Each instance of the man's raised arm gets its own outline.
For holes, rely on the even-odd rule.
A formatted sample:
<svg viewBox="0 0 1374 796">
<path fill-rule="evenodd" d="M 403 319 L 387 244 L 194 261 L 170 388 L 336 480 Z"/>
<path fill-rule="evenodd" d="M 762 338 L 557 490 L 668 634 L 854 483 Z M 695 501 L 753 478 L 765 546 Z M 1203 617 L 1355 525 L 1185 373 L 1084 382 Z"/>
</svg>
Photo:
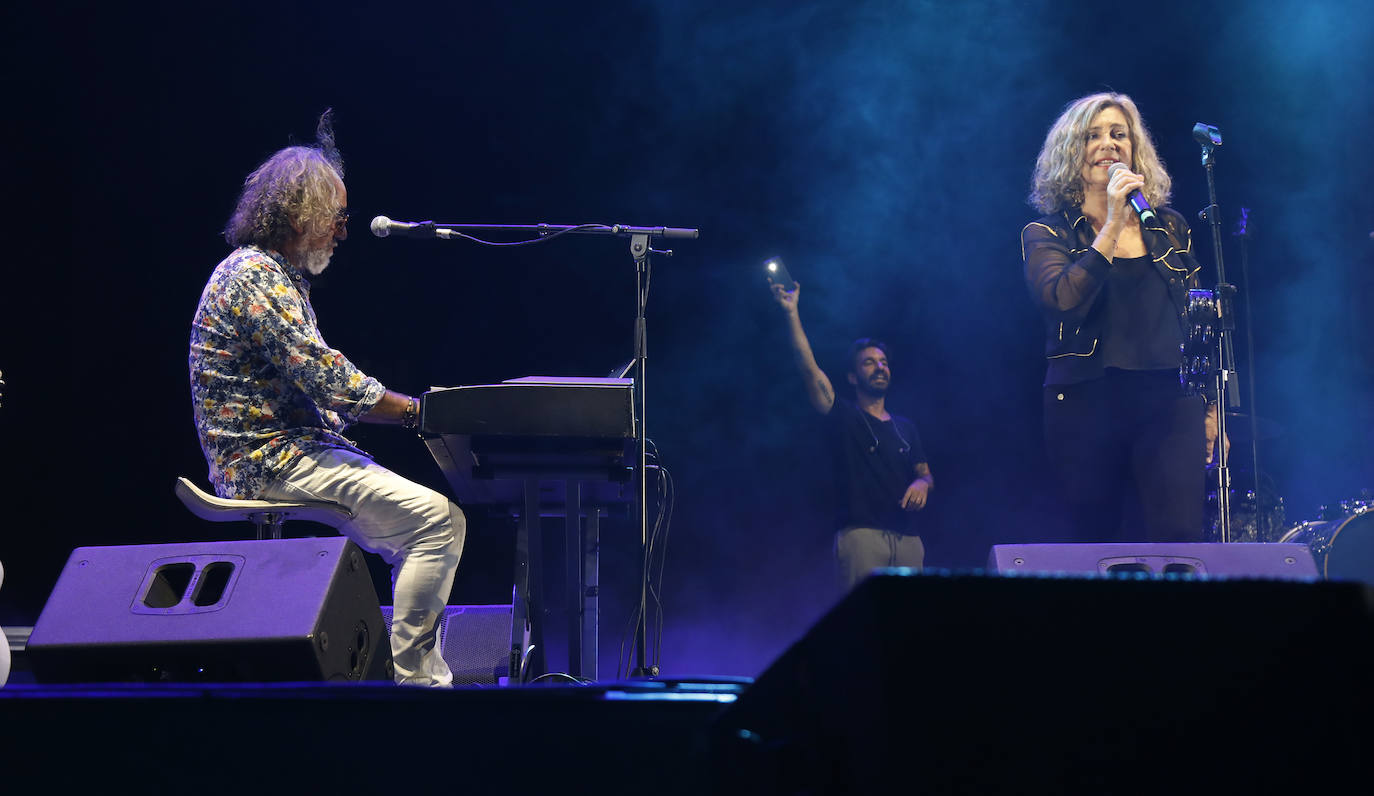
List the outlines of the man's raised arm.
<svg viewBox="0 0 1374 796">
<path fill-rule="evenodd" d="M 821 414 L 828 414 L 833 406 L 835 397 L 831 382 L 817 364 L 799 316 L 798 307 L 800 284 L 794 281 L 792 290 L 786 290 L 782 285 L 774 284 L 772 290 L 775 299 L 784 312 L 789 328 L 795 363 L 804 380 L 810 404 Z"/>
</svg>

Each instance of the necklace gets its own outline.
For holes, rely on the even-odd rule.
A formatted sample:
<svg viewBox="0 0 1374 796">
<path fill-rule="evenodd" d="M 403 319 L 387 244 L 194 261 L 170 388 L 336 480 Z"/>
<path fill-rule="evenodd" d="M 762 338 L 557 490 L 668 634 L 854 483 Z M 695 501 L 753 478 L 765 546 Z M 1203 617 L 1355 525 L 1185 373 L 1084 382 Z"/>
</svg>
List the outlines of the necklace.
<svg viewBox="0 0 1374 796">
<path fill-rule="evenodd" d="M 874 429 L 869 418 L 869 413 L 860 407 L 858 410 L 870 435 L 873 443 L 868 452 L 871 454 L 876 452 L 879 446 L 879 442 Z M 905 455 L 910 449 L 910 445 L 901 434 L 895 419 L 891 422 L 893 430 L 901 444 L 899 448 L 899 453 Z"/>
</svg>

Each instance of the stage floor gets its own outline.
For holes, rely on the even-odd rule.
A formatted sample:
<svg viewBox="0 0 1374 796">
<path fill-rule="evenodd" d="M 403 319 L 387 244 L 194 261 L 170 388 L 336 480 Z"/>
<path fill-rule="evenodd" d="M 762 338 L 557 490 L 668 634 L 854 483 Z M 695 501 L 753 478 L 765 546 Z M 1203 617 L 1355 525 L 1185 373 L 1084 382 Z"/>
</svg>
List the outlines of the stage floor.
<svg viewBox="0 0 1374 796">
<path fill-rule="evenodd" d="M 22 674 L 0 691 L 0 734 L 5 764 L 0 772 L 7 785 L 22 782 L 65 793 L 79 787 L 157 792 L 315 792 L 342 787 L 475 793 L 702 793 L 710 791 L 709 727 L 749 684 L 745 679 L 653 680 L 574 685 L 558 684 L 427 689 L 368 683 L 42 685 L 24 681 Z"/>
<path fill-rule="evenodd" d="M 1374 714 L 1374 594 L 1363 584 L 1242 578 L 999 576 L 913 573 L 891 569 L 866 579 L 753 681 L 746 678 L 690 678 L 420 689 L 375 682 L 301 683 L 45 685 L 30 682 L 21 657 L 15 679 L 0 691 L 0 781 L 68 793 L 76 788 L 206 792 L 319 792 L 338 788 L 425 789 L 467 793 L 795 794 L 909 792 L 965 794 L 1366 792 L 1371 782 L 1364 755 L 1371 741 L 1368 717 Z"/>
</svg>

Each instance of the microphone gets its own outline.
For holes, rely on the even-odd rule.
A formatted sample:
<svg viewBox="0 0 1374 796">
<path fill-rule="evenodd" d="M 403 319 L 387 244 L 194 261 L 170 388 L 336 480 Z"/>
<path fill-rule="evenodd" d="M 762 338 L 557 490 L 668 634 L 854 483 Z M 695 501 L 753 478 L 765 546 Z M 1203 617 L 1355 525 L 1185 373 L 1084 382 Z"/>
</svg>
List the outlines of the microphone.
<svg viewBox="0 0 1374 796">
<path fill-rule="evenodd" d="M 1142 225 L 1147 225 L 1158 222 L 1156 213 L 1138 188 L 1127 195 L 1127 201 L 1139 216 Z M 1128 170 L 1128 166 L 1121 162 L 1115 162 L 1109 169 L 1109 178 L 1119 170 Z M 374 233 L 376 230 L 376 223 L 374 219 Z"/>
<path fill-rule="evenodd" d="M 436 228 L 433 221 L 413 222 L 394 221 L 382 214 L 373 218 L 370 225 L 371 232 L 380 239 L 393 235 L 403 237 L 452 239 L 459 236 L 454 230 Z"/>
</svg>

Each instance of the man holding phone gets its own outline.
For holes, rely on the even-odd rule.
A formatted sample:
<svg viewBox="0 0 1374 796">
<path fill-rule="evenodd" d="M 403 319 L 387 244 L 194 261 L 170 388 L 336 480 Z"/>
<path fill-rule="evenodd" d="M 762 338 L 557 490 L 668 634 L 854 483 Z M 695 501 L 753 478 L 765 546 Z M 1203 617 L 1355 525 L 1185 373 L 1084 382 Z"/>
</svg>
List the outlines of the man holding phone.
<svg viewBox="0 0 1374 796">
<path fill-rule="evenodd" d="M 834 549 L 840 577 L 850 588 L 876 567 L 923 567 L 924 545 L 916 529 L 913 514 L 925 507 L 934 480 L 915 426 L 909 419 L 887 412 L 884 399 L 892 378 L 884 343 L 864 337 L 851 344 L 846 378 L 854 388 L 854 401 L 835 395 L 831 382 L 817 364 L 801 322 L 798 309 L 800 287 L 777 259 L 765 265 L 775 300 L 782 309 L 790 330 L 795 362 L 804 379 L 808 397 L 814 409 L 826 417 L 835 470 L 838 524 Z"/>
</svg>

